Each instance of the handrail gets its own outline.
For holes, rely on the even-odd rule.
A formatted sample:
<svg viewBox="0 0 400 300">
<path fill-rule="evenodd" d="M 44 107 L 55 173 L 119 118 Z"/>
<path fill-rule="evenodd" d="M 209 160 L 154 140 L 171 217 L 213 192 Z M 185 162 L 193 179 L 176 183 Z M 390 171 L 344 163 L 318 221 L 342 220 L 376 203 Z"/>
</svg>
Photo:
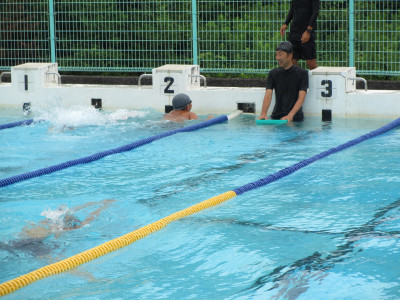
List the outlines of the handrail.
<svg viewBox="0 0 400 300">
<path fill-rule="evenodd" d="M 353 78 L 348 78 L 348 80 L 359 81 L 364 82 L 364 87 L 365 91 L 368 91 L 367 82 L 364 78 L 360 77 L 355 77 Z"/>
<path fill-rule="evenodd" d="M 61 75 L 57 72 L 47 72 L 44 74 L 49 75 L 57 75 L 58 79 L 58 83 L 60 86 L 61 82 Z"/>
<path fill-rule="evenodd" d="M 2 80 L 3 75 L 11 75 L 11 72 L 2 72 L 0 75 L 0 82 L 1 84 Z"/>
<path fill-rule="evenodd" d="M 207 87 L 206 77 L 202 75 L 194 75 L 190 74 L 189 77 L 197 77 L 203 79 L 204 85 L 204 87 Z"/>
<path fill-rule="evenodd" d="M 143 74 L 139 76 L 138 81 L 138 85 L 140 88 L 141 84 L 141 79 L 144 77 L 152 77 L 152 74 Z"/>
</svg>

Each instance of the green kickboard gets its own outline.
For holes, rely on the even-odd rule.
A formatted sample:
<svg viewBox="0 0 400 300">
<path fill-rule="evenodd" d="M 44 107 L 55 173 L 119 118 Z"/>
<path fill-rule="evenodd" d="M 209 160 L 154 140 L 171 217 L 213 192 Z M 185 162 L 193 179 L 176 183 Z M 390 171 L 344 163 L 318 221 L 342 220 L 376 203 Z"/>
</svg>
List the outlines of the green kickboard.
<svg viewBox="0 0 400 300">
<path fill-rule="evenodd" d="M 287 124 L 287 120 L 278 120 L 268 119 L 266 120 L 256 120 L 256 124 L 259 125 L 274 125 L 283 124 Z"/>
</svg>

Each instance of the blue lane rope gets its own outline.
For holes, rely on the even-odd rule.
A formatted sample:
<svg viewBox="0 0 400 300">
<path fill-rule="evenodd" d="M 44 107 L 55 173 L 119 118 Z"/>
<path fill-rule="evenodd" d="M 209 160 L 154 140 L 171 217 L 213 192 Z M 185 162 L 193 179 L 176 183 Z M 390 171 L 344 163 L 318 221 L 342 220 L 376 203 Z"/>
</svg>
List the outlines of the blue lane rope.
<svg viewBox="0 0 400 300">
<path fill-rule="evenodd" d="M 317 155 L 311 157 L 286 168 L 282 169 L 275 173 L 261 179 L 248 184 L 244 185 L 233 190 L 237 195 L 240 195 L 251 190 L 261 187 L 278 180 L 295 172 L 302 168 L 307 166 L 316 161 L 351 147 L 371 138 L 378 136 L 400 126 L 400 118 L 376 130 L 340 145 L 336 147 L 332 148 Z"/>
<path fill-rule="evenodd" d="M 157 140 L 182 132 L 189 132 L 204 128 L 213 125 L 225 122 L 229 118 L 225 115 L 219 117 L 205 121 L 200 123 L 177 129 L 150 137 L 116 148 L 108 150 L 78 159 L 73 160 L 41 169 L 34 171 L 25 173 L 0 180 L 0 187 L 4 187 L 10 185 L 33 178 L 41 176 L 65 169 L 73 166 L 81 164 L 85 164 L 101 159 L 107 156 L 132 150 L 139 147 L 150 143 Z"/>
<path fill-rule="evenodd" d="M 27 120 L 20 121 L 4 124 L 0 124 L 0 130 L 11 128 L 19 126 L 29 125 L 33 123 L 34 121 L 34 119 L 29 119 Z"/>
</svg>

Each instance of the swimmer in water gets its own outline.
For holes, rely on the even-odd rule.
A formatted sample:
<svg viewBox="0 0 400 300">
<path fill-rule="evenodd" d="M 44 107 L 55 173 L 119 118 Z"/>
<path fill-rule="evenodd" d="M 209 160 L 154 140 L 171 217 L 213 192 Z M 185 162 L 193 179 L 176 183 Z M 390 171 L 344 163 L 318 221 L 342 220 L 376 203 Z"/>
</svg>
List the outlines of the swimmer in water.
<svg viewBox="0 0 400 300">
<path fill-rule="evenodd" d="M 0 242 L 0 250 L 5 250 L 19 256 L 19 252 L 27 253 L 33 256 L 39 256 L 48 255 L 55 249 L 59 247 L 57 243 L 50 241 L 45 241 L 49 236 L 53 235 L 57 238 L 67 231 L 79 229 L 93 221 L 102 211 L 110 206 L 115 200 L 113 199 L 106 199 L 99 202 L 89 202 L 83 205 L 77 206 L 69 209 L 65 206 L 60 206 L 57 210 L 53 212 L 56 216 L 55 218 L 47 218 L 41 221 L 37 224 L 26 225 L 20 233 L 20 237 L 21 238 L 4 243 Z M 98 205 L 99 207 L 90 213 L 82 222 L 74 213 L 86 208 Z"/>
<path fill-rule="evenodd" d="M 64 216 L 55 220 L 48 218 L 39 222 L 39 224 L 31 226 L 31 225 L 25 227 L 22 232 L 21 235 L 32 238 L 45 237 L 51 234 L 58 234 L 62 232 L 67 231 L 78 229 L 88 224 L 92 221 L 105 209 L 113 202 L 116 201 L 113 199 L 106 199 L 99 202 L 89 202 L 85 204 L 74 207 L 70 209 L 64 206 L 60 206 L 58 209 L 59 213 L 59 216 Z M 91 206 L 95 206 L 96 205 L 100 205 L 97 209 L 90 213 L 87 218 L 82 221 L 77 218 L 74 213 Z"/>
<path fill-rule="evenodd" d="M 49 132 L 53 132 L 58 133 L 69 131 L 75 130 L 76 129 L 72 126 L 63 125 L 61 126 L 53 126 L 49 128 Z"/>
<path fill-rule="evenodd" d="M 164 119 L 176 122 L 181 122 L 187 120 L 193 120 L 198 119 L 198 117 L 195 113 L 191 112 L 192 105 L 192 101 L 189 96 L 183 93 L 181 93 L 174 96 L 172 102 L 173 110 L 164 116 Z M 211 114 L 207 119 L 207 120 L 212 118 Z"/>
</svg>

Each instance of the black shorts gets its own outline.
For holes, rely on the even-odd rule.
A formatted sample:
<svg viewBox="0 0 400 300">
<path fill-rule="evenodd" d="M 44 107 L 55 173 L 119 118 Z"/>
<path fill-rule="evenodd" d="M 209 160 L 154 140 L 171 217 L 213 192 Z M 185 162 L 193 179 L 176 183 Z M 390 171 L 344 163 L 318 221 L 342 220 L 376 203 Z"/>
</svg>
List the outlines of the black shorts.
<svg viewBox="0 0 400 300">
<path fill-rule="evenodd" d="M 302 33 L 296 33 L 298 32 L 292 33 L 292 31 L 289 35 L 289 41 L 293 46 L 293 59 L 297 60 L 301 59 L 308 60 L 316 59 L 317 57 L 316 52 L 315 33 L 312 33 L 310 39 L 307 43 L 302 44 L 301 41 L 301 37 Z"/>
</svg>

